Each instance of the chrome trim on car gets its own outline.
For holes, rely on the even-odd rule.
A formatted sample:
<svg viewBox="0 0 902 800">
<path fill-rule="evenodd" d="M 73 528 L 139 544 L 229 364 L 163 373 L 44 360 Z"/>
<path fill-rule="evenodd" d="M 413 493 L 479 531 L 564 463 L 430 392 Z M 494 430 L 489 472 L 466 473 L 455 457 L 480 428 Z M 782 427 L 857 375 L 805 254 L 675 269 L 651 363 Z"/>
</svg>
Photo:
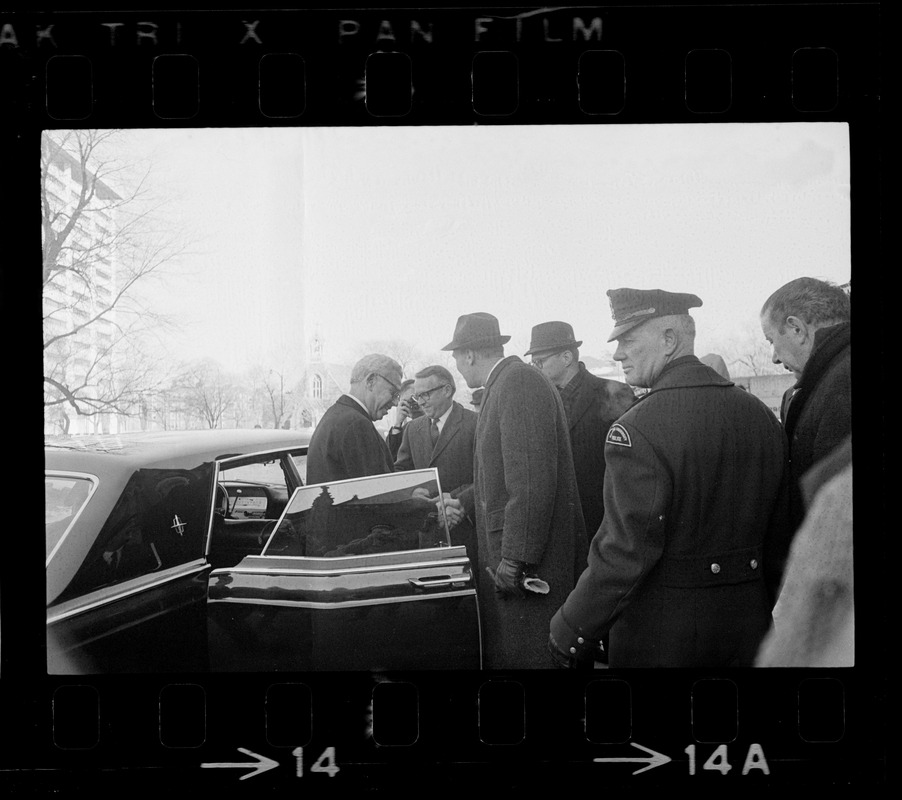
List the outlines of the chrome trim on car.
<svg viewBox="0 0 902 800">
<path fill-rule="evenodd" d="M 250 598 L 228 598 L 208 599 L 208 604 L 222 603 L 273 606 L 292 608 L 333 609 L 380 605 L 389 605 L 398 603 L 417 602 L 446 598 L 458 598 L 466 596 L 476 596 L 476 589 L 467 589 L 462 591 L 454 592 L 419 593 L 412 596 L 385 598 L 378 598 L 367 600 L 328 602 L 296 601 Z"/>
<path fill-rule="evenodd" d="M 48 611 L 47 624 L 50 625 L 97 608 L 149 590 L 170 582 L 202 572 L 210 564 L 202 558 L 175 566 L 159 572 L 150 573 L 115 587 L 105 587 L 78 598 L 62 603 L 59 607 Z"/>
<path fill-rule="evenodd" d="M 60 548 L 84 510 L 90 502 L 99 485 L 100 479 L 95 474 L 71 471 L 57 470 L 45 470 L 45 477 L 55 477 L 87 479 L 90 483 L 89 494 L 71 521 L 50 552 L 46 557 L 45 564 L 45 568 L 48 567 L 53 557 Z"/>
<path fill-rule="evenodd" d="M 286 574 L 302 576 L 326 577 L 340 575 L 375 573 L 388 571 L 417 570 L 428 568 L 446 568 L 450 566 L 465 566 L 469 564 L 469 559 L 465 556 L 451 559 L 421 562 L 388 563 L 369 567 L 359 567 L 343 569 L 339 566 L 333 568 L 319 569 L 307 569 L 287 567 L 243 567 L 239 566 L 216 569 L 211 575 L 211 579 L 218 574 Z M 294 559 L 300 561 L 307 561 L 307 557 L 299 556 L 279 556 L 280 560 Z M 262 556 L 258 558 L 277 558 L 274 556 Z M 397 551 L 400 553 L 417 551 Z"/>
</svg>

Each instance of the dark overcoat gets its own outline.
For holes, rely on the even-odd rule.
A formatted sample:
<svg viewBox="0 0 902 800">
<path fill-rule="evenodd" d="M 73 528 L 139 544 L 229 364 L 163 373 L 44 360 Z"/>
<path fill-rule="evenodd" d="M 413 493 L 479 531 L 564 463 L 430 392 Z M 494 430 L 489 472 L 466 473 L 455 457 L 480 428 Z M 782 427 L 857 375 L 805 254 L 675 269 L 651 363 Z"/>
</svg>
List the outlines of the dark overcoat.
<svg viewBox="0 0 902 800">
<path fill-rule="evenodd" d="M 568 421 L 575 472 L 586 530 L 589 537 L 593 536 L 600 525 L 604 515 L 604 501 L 603 492 L 605 467 L 604 446 L 609 427 L 636 401 L 632 388 L 618 381 L 604 379 L 593 375 L 580 363 L 580 377 L 578 386 L 568 406 Z"/>
<path fill-rule="evenodd" d="M 309 444 L 307 460 L 307 484 L 325 483 L 371 475 L 394 472 L 393 458 L 386 443 L 373 424 L 372 420 L 363 407 L 352 397 L 343 394 L 324 414 L 314 431 Z"/>
<path fill-rule="evenodd" d="M 512 355 L 499 362 L 488 376 L 477 421 L 474 469 L 474 492 L 480 569 L 478 575 L 484 666 L 489 669 L 543 668 L 552 666 L 547 649 L 548 626 L 553 614 L 568 595 L 585 563 L 584 530 L 565 414 L 559 394 L 546 375 Z M 532 571 L 551 586 L 548 595 L 531 594 L 517 597 L 496 594 L 493 580 L 486 572 L 486 566 L 494 571 L 502 557 L 532 565 Z"/>
<path fill-rule="evenodd" d="M 787 446 L 779 421 L 759 399 L 739 388 L 690 355 L 667 364 L 653 387 L 612 426 L 606 440 L 605 517 L 591 544 L 588 567 L 552 623 L 552 639 L 562 651 L 588 655 L 597 640 L 608 632 L 610 667 L 723 667 L 752 666 L 759 644 L 771 625 L 771 614 L 789 547 Z"/>
<path fill-rule="evenodd" d="M 791 479 L 790 507 L 793 525 L 797 527 L 802 521 L 805 511 L 801 486 L 801 478 L 813 465 L 833 452 L 851 433 L 851 377 L 850 322 L 816 330 L 813 350 L 796 385 L 788 392 L 784 400 L 781 416 L 789 443 Z"/>
<path fill-rule="evenodd" d="M 395 471 L 420 469 L 433 467 L 437 469 L 442 492 L 461 500 L 467 517 L 451 530 L 452 543 L 465 545 L 474 568 L 478 568 L 478 561 L 475 526 L 472 521 L 476 518 L 473 502 L 473 469 L 477 414 L 454 401 L 434 448 L 430 433 L 430 418 L 423 416 L 412 420 L 403 428 L 403 436 L 395 463 Z"/>
</svg>

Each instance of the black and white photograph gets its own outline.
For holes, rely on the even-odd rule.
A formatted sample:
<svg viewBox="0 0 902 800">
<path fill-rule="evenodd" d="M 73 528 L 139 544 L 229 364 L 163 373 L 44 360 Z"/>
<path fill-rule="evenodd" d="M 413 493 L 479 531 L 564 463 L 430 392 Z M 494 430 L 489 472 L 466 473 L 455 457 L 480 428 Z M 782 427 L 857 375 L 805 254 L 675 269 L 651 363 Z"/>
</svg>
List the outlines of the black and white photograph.
<svg viewBox="0 0 902 800">
<path fill-rule="evenodd" d="M 855 663 L 852 558 L 850 317 L 852 264 L 850 127 L 841 121 L 686 124 L 48 129 L 40 136 L 47 670 L 50 675 L 431 670 L 611 670 L 626 668 L 852 667 Z"/>
</svg>

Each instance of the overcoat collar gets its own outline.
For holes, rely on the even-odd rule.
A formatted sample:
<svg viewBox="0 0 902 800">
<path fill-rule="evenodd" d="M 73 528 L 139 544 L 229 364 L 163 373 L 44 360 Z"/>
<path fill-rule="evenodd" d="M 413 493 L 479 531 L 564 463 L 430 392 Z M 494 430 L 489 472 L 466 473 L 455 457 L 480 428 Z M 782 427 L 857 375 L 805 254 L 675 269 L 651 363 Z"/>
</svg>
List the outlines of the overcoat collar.
<svg viewBox="0 0 902 800">
<path fill-rule="evenodd" d="M 850 344 L 850 322 L 846 322 L 817 330 L 814 337 L 815 346 L 813 351 L 797 385 L 797 389 L 804 391 L 814 386 L 832 361 Z"/>
<path fill-rule="evenodd" d="M 571 380 L 578 380 L 581 382 L 573 401 L 568 425 L 571 430 L 574 428 L 581 418 L 592 405 L 595 398 L 594 386 L 589 383 L 593 376 L 589 373 L 584 364 L 580 361 L 578 374 Z"/>
<path fill-rule="evenodd" d="M 799 380 L 788 395 L 783 409 L 784 425 L 788 436 L 792 435 L 795 423 L 805 404 L 805 399 L 831 364 L 850 344 L 851 322 L 846 322 L 833 326 L 815 331 L 815 346 Z"/>
<path fill-rule="evenodd" d="M 653 387 L 644 395 L 637 399 L 636 404 L 660 391 L 679 388 L 689 388 L 710 386 L 715 387 L 728 387 L 736 385 L 731 381 L 727 380 L 720 376 L 716 371 L 704 364 L 695 355 L 687 355 L 676 359 L 665 366 L 659 375 Z"/>
<path fill-rule="evenodd" d="M 523 363 L 521 359 L 515 355 L 511 355 L 501 360 L 495 364 L 486 381 L 484 389 L 483 404 L 484 404 L 491 387 L 496 381 L 503 370 L 515 362 Z"/>
<path fill-rule="evenodd" d="M 350 408 L 359 413 L 372 422 L 371 417 L 361 404 L 354 398 L 346 394 L 342 394 L 336 401 L 336 405 L 342 405 Z"/>
</svg>

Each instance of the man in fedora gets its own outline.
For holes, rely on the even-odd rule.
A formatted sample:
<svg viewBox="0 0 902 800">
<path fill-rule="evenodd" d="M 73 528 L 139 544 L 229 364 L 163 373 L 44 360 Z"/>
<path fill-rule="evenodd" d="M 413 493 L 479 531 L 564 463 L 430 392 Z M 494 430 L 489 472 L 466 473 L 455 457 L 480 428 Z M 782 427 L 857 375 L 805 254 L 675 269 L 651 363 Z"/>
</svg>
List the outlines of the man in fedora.
<svg viewBox="0 0 902 800">
<path fill-rule="evenodd" d="M 482 312 L 460 316 L 451 342 L 442 349 L 451 351 L 458 370 L 470 389 L 484 387 L 476 429 L 473 490 L 480 567 L 477 571 L 483 639 L 484 667 L 491 669 L 546 668 L 551 665 L 547 653 L 547 632 L 551 617 L 569 593 L 585 563 L 584 530 L 566 420 L 560 396 L 547 377 L 515 356 L 504 357 L 504 345 L 511 337 L 501 335 L 497 318 Z"/>
<path fill-rule="evenodd" d="M 599 639 L 609 635 L 609 667 L 751 667 L 768 628 L 789 544 L 787 446 L 777 418 L 759 399 L 723 378 L 694 355 L 695 324 L 688 310 L 703 303 L 696 295 L 655 290 L 619 289 L 608 291 L 615 325 L 609 340 L 619 343 L 613 358 L 621 364 L 629 385 L 649 388 L 609 429 L 605 443 L 604 518 L 591 543 L 586 571 L 551 623 L 549 646 L 560 665 L 578 666 L 591 662 Z"/>
<path fill-rule="evenodd" d="M 604 516 L 603 485 L 605 468 L 604 443 L 609 428 L 635 400 L 634 394 L 628 385 L 618 381 L 604 379 L 591 374 L 579 359 L 579 348 L 583 341 L 576 341 L 572 325 L 561 321 L 550 321 L 533 326 L 530 345 L 525 355 L 532 356 L 531 363 L 549 377 L 560 393 L 568 423 L 575 470 L 582 510 L 588 537 L 594 536 Z"/>
<path fill-rule="evenodd" d="M 402 368 L 393 358 L 380 354 L 370 354 L 359 360 L 352 369 L 349 392 L 340 396 L 325 413 L 314 431 L 309 444 L 307 460 L 307 484 L 325 483 L 394 471 L 394 460 L 388 446 L 373 424 L 384 417 L 399 401 L 401 386 L 403 381 Z"/>
</svg>

